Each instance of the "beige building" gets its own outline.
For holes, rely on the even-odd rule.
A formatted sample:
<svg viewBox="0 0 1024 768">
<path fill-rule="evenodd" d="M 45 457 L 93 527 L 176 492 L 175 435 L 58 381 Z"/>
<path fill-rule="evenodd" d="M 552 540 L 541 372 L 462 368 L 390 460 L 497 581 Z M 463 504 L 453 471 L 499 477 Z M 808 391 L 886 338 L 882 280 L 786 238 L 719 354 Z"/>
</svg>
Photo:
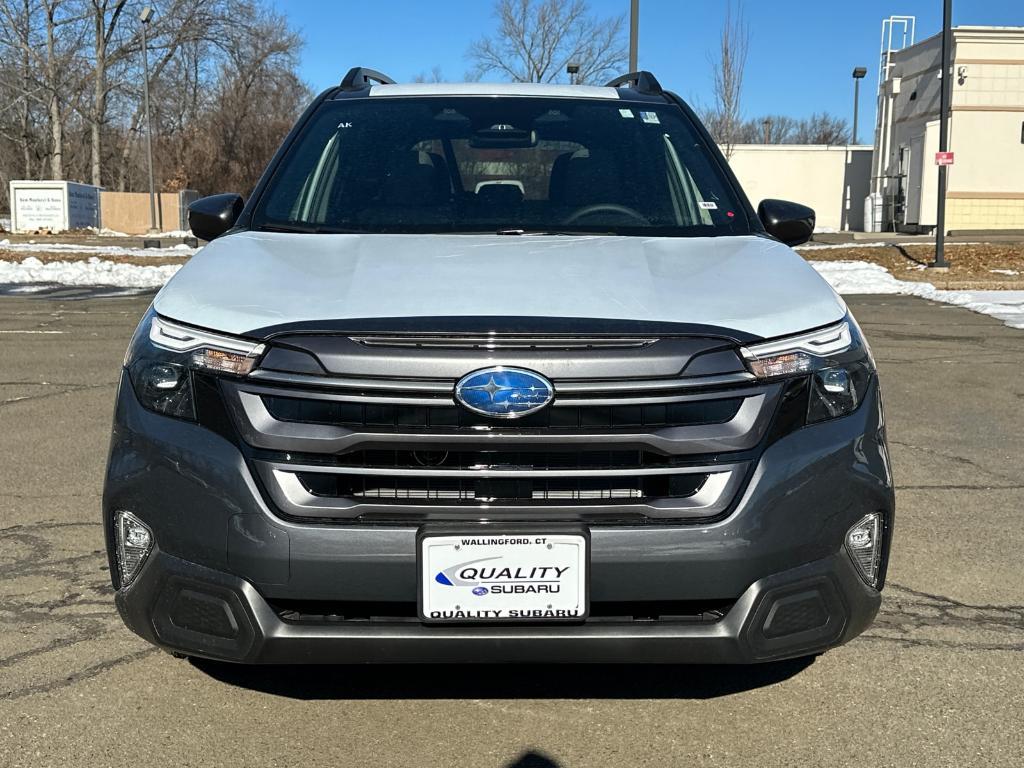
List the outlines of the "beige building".
<svg viewBox="0 0 1024 768">
<path fill-rule="evenodd" d="M 820 231 L 862 230 L 864 220 L 864 201 L 870 190 L 870 173 L 872 150 L 871 146 L 765 145 L 733 145 L 729 160 L 730 165 L 755 208 L 762 199 L 771 198 L 788 200 L 809 206 L 816 211 L 816 228 Z"/>
<path fill-rule="evenodd" d="M 949 168 L 946 225 L 948 231 L 1024 230 L 1024 27 L 961 27 L 953 29 L 952 62 L 953 81 L 948 149 L 954 152 L 955 164 Z M 934 157 L 938 150 L 941 55 L 941 35 L 937 35 L 897 51 L 883 52 L 871 190 L 882 196 L 883 230 L 930 231 L 936 226 L 938 172 Z"/>
</svg>

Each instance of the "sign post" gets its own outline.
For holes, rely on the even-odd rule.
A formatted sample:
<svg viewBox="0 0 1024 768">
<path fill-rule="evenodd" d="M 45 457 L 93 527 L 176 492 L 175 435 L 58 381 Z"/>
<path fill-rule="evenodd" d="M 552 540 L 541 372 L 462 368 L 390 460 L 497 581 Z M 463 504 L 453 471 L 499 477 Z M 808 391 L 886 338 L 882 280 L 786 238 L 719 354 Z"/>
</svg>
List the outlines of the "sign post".
<svg viewBox="0 0 1024 768">
<path fill-rule="evenodd" d="M 952 35 L 951 30 L 952 0 L 943 0 L 943 26 L 941 46 L 941 58 L 939 151 L 936 155 L 936 163 L 938 167 L 938 190 L 935 259 L 931 267 L 941 269 L 949 269 L 944 253 L 945 227 L 945 216 L 948 166 L 953 163 L 953 153 L 949 151 L 948 143 L 949 121 L 949 109 L 951 98 L 951 51 Z"/>
</svg>

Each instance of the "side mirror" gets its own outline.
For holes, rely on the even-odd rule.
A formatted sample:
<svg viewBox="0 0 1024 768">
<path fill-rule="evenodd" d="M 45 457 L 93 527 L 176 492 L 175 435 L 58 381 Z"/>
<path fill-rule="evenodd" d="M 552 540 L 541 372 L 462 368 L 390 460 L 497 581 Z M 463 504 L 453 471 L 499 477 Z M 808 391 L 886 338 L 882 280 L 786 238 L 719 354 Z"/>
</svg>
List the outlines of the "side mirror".
<svg viewBox="0 0 1024 768">
<path fill-rule="evenodd" d="M 813 234 L 816 216 L 814 210 L 808 207 L 797 203 L 775 199 L 764 199 L 758 207 L 758 215 L 768 233 L 790 246 L 795 246 L 807 242 Z"/>
<path fill-rule="evenodd" d="M 203 197 L 190 204 L 188 208 L 188 219 L 190 228 L 195 236 L 203 240 L 210 241 L 223 234 L 231 228 L 244 208 L 243 198 L 234 192 Z"/>
</svg>

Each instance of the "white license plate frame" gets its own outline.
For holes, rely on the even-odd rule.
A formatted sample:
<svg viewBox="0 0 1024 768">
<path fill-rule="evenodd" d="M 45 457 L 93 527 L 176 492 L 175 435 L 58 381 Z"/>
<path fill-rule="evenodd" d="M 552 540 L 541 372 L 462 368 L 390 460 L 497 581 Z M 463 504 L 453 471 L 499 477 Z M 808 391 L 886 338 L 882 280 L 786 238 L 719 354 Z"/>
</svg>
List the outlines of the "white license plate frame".
<svg viewBox="0 0 1024 768">
<path fill-rule="evenodd" d="M 479 531 L 422 529 L 417 537 L 417 604 L 420 621 L 431 624 L 459 624 L 572 623 L 585 621 L 589 614 L 590 538 L 587 528 L 548 530 L 536 525 L 532 528 Z"/>
</svg>

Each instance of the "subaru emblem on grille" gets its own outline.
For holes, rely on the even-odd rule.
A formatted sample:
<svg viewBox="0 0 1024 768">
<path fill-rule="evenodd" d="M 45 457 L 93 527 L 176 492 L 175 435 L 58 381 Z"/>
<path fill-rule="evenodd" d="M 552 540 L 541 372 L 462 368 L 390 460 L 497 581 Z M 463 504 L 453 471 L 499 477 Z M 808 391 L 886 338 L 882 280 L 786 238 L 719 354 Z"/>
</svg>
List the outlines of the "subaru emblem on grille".
<svg viewBox="0 0 1024 768">
<path fill-rule="evenodd" d="M 511 419 L 525 416 L 541 409 L 550 403 L 554 396 L 554 386 L 544 377 L 528 370 L 498 366 L 473 372 L 462 378 L 457 384 L 455 390 L 455 399 L 472 412 L 496 418 Z"/>
</svg>

